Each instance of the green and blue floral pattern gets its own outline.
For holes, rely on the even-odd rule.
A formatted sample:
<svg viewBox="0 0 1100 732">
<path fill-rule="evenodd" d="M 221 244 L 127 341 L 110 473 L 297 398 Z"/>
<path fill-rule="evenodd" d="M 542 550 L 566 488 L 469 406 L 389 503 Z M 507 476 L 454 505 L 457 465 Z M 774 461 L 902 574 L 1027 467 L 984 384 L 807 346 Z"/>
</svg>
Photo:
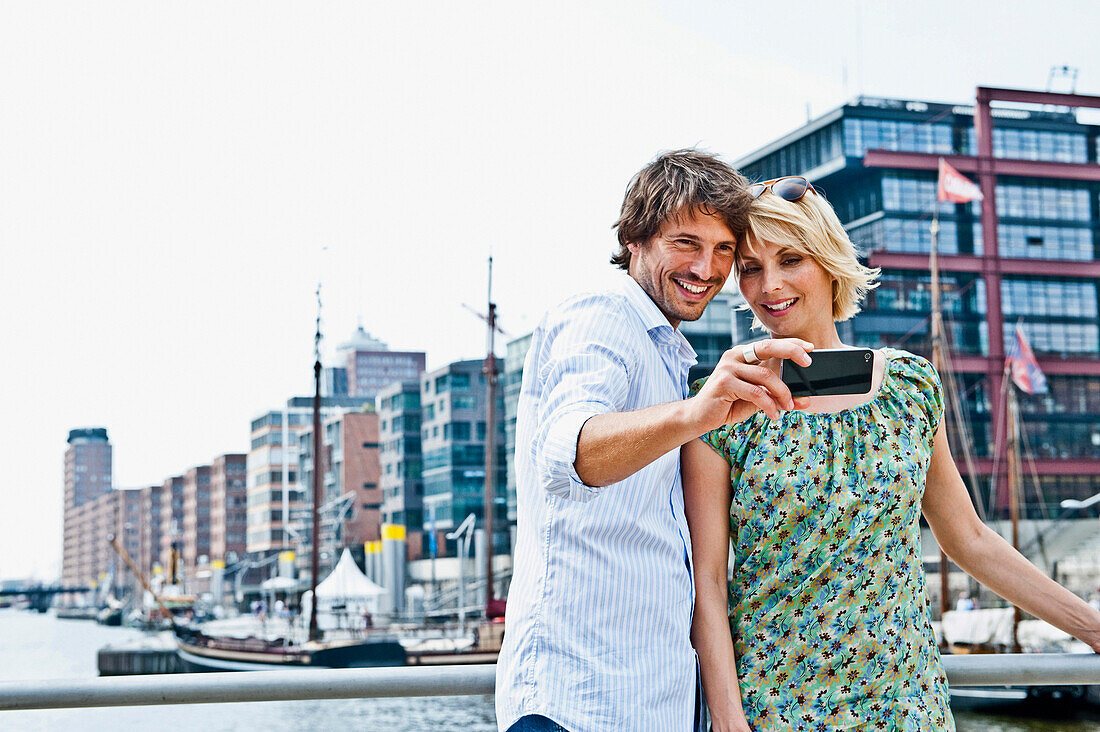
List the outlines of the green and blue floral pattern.
<svg viewBox="0 0 1100 732">
<path fill-rule="evenodd" d="M 729 610 L 744 707 L 752 730 L 852 730 L 933 731 L 954 730 L 946 684 L 932 630 L 921 557 L 919 522 L 925 479 L 942 410 L 942 394 L 937 374 L 926 359 L 888 348 L 882 386 L 870 403 L 828 415 L 788 411 L 775 423 L 760 412 L 744 422 L 713 431 L 702 437 L 731 464 L 730 528 L 733 547 Z"/>
</svg>

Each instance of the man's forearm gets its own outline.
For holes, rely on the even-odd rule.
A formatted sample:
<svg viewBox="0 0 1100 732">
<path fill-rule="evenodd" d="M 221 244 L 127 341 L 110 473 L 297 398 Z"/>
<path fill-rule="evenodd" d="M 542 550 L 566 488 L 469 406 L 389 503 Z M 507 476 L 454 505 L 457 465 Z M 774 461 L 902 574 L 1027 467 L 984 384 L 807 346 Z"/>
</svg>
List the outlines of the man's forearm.
<svg viewBox="0 0 1100 732">
<path fill-rule="evenodd" d="M 582 482 L 589 486 L 603 487 L 627 478 L 665 454 L 700 436 L 706 429 L 701 429 L 699 420 L 694 418 L 688 401 L 678 401 L 629 412 L 598 414 L 588 419 L 584 424 L 578 437 L 574 467 Z"/>
</svg>

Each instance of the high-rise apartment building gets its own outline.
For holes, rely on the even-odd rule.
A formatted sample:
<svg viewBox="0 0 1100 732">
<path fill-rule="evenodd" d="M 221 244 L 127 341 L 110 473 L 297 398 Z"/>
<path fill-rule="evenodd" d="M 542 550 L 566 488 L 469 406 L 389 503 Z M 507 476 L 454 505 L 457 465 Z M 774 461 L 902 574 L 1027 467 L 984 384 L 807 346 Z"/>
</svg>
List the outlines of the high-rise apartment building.
<svg viewBox="0 0 1100 732">
<path fill-rule="evenodd" d="M 407 558 L 411 561 L 423 556 L 423 487 L 422 474 L 420 383 L 396 383 L 380 392 L 377 398 L 381 445 L 380 458 L 382 497 L 382 519 L 384 523 L 405 526 Z"/>
<path fill-rule="evenodd" d="M 220 562 L 222 567 L 237 561 L 246 553 L 247 465 L 247 454 L 225 454 L 213 459 L 210 469 L 210 542 L 209 553 L 212 564 Z"/>
<path fill-rule="evenodd" d="M 364 543 L 381 541 L 381 514 L 382 498 L 378 415 L 372 411 L 340 413 L 323 421 L 322 430 L 322 488 L 320 526 L 321 567 L 325 570 L 334 566 L 344 548 L 350 548 L 357 557 L 362 554 Z M 313 431 L 311 426 L 299 434 L 299 460 L 301 480 L 304 486 L 312 486 L 314 465 L 313 454 Z M 311 536 L 312 518 L 302 522 L 303 537 Z M 307 508 L 312 506 L 312 488 L 306 490 L 304 502 Z M 304 564 L 309 559 L 307 546 L 300 553 Z"/>
<path fill-rule="evenodd" d="M 421 380 L 423 480 L 426 530 L 434 527 L 440 557 L 444 546 L 441 534 L 454 529 L 471 513 L 477 518 L 479 528 L 484 514 L 485 451 L 487 391 L 481 359 L 453 363 L 424 375 Z M 505 531 L 507 506 L 503 406 L 503 399 L 499 388 L 496 395 L 497 433 L 495 439 L 496 454 L 494 479 L 496 498 L 495 527 L 496 541 L 494 552 L 503 553 L 509 550 Z M 448 546 L 447 554 L 453 556 L 453 546 Z"/>
<path fill-rule="evenodd" d="M 165 582 L 178 582 L 181 577 L 182 561 L 181 554 L 182 546 L 184 503 L 184 476 L 174 476 L 166 479 L 160 492 L 160 562 L 164 572 Z"/>
<path fill-rule="evenodd" d="M 109 492 L 112 486 L 112 448 L 105 428 L 84 428 L 70 430 L 64 457 L 62 582 L 66 585 L 84 585 L 89 579 L 83 564 L 87 559 L 85 544 L 90 540 L 82 533 L 86 518 L 79 510 L 84 504 Z"/>
<path fill-rule="evenodd" d="M 195 466 L 184 473 L 183 480 L 183 513 L 181 522 L 182 544 L 182 557 L 186 576 L 193 577 L 198 566 L 208 564 L 210 549 L 211 514 L 210 507 L 210 465 Z"/>
<path fill-rule="evenodd" d="M 115 502 L 113 509 L 114 525 L 109 533 L 115 536 L 119 544 L 141 571 L 138 561 L 141 553 L 143 531 L 147 520 L 143 511 L 143 494 L 140 488 L 113 490 Z M 116 586 L 139 597 L 142 590 L 139 580 L 129 568 L 126 562 L 108 545 L 108 550 L 116 581 Z M 106 544 L 109 536 L 103 536 L 103 540 Z"/>
<path fill-rule="evenodd" d="M 247 458 L 247 479 L 246 550 L 249 554 L 266 555 L 286 549 L 296 549 L 303 537 L 294 533 L 298 517 L 309 510 L 307 491 L 311 491 L 310 485 L 299 478 L 299 435 L 312 427 L 312 397 L 292 397 L 284 409 L 268 411 L 251 422 L 251 446 Z M 322 421 L 343 412 L 356 411 L 373 402 L 373 397 L 332 396 L 322 398 Z"/>
<path fill-rule="evenodd" d="M 139 568 L 145 575 L 147 579 L 152 579 L 157 568 L 162 570 L 160 549 L 163 530 L 162 524 L 163 518 L 161 502 L 161 495 L 164 489 L 162 485 L 142 487 L 140 496 L 141 505 L 142 525 L 139 554 L 135 558 Z"/>
<path fill-rule="evenodd" d="M 991 481 L 1004 488 L 1005 356 L 1019 324 L 1047 377 L 1049 394 L 1020 397 L 1025 458 L 1038 480 L 1028 482 L 1028 515 L 1036 516 L 1067 498 L 1086 498 L 1100 492 L 1100 128 L 1078 119 L 1074 108 L 1097 105 L 1095 97 L 979 88 L 975 105 L 862 97 L 826 114 L 735 163 L 752 180 L 804 174 L 831 203 L 869 265 L 882 268 L 881 285 L 869 294 L 862 313 L 840 328 L 845 342 L 868 347 L 893 346 L 930 356 L 930 221 L 938 208 L 942 304 L 953 370 L 957 375 L 978 472 L 978 494 L 997 516 L 1008 504 L 1003 490 L 990 496 Z M 979 183 L 985 200 L 961 204 L 936 202 L 939 158 Z"/>
<path fill-rule="evenodd" d="M 302 490 L 298 481 L 298 434 L 310 424 L 312 418 L 309 411 L 303 408 L 289 409 L 269 411 L 253 420 L 251 426 L 251 448 L 247 458 L 246 499 L 246 549 L 249 554 L 269 553 L 294 546 L 285 527 L 284 510 L 291 512 L 303 509 Z"/>
</svg>

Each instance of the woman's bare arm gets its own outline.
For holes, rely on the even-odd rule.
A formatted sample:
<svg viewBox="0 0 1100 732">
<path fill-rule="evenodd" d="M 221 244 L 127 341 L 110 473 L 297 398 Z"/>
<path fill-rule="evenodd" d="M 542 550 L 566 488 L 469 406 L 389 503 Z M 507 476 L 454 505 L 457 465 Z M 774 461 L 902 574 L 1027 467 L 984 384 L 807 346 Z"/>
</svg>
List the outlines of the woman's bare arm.
<svg viewBox="0 0 1100 732">
<path fill-rule="evenodd" d="M 1096 652 L 1100 653 L 1100 612 L 1048 577 L 978 518 L 951 454 L 942 422 L 935 436 L 933 456 L 928 472 L 922 510 L 943 551 L 966 572 L 1007 601 L 1086 643 Z"/>
<path fill-rule="evenodd" d="M 690 527 L 696 592 L 691 638 L 700 660 L 703 684 L 715 732 L 749 730 L 742 706 L 736 671 L 736 661 L 728 619 L 727 582 L 729 546 L 730 472 L 728 463 L 708 445 L 698 438 L 684 445 L 681 450 L 681 459 L 686 515 Z"/>
</svg>

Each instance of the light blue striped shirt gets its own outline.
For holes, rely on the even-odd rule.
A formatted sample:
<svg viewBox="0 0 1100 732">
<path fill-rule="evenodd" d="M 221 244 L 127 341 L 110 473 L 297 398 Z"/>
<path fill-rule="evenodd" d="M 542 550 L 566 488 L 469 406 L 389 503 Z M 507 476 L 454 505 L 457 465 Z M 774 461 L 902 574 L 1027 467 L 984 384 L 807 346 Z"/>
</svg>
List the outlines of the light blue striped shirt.
<svg viewBox="0 0 1100 732">
<path fill-rule="evenodd" d="M 505 638 L 498 664 L 496 695 L 497 724 L 503 731 L 525 714 L 543 714 L 573 732 L 691 729 L 697 669 L 689 636 L 694 596 L 688 528 L 684 512 L 678 448 L 624 480 L 600 489 L 582 484 L 573 466 L 582 423 L 595 414 L 630 411 L 686 398 L 688 371 L 697 359 L 693 349 L 634 280 L 624 274 L 611 292 L 574 296 L 550 311 L 535 330 L 523 370 L 516 439 L 518 519 L 514 574 L 508 597 Z"/>
</svg>

